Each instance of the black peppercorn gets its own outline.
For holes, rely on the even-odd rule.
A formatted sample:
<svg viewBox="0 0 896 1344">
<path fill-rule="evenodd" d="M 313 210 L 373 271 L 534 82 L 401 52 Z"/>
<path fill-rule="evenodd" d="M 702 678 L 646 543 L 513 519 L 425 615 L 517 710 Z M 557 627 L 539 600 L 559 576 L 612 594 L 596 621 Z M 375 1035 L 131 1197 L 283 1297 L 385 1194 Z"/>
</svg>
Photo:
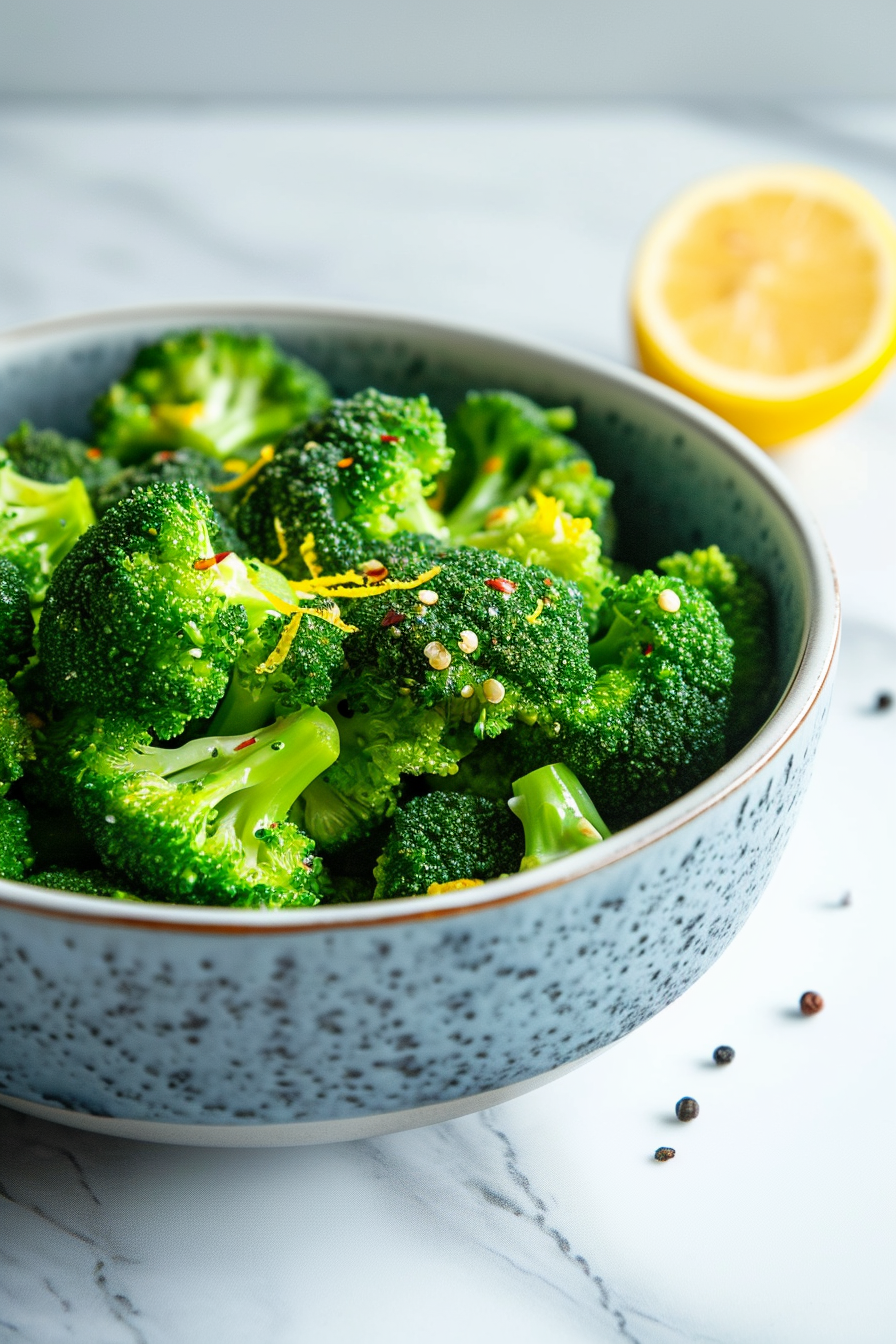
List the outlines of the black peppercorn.
<svg viewBox="0 0 896 1344">
<path fill-rule="evenodd" d="M 670 1147 L 660 1147 L 656 1149 L 654 1156 L 656 1161 L 661 1162 L 665 1162 L 675 1157 L 675 1149 Z"/>
<path fill-rule="evenodd" d="M 713 1060 L 718 1065 L 726 1065 L 731 1063 L 735 1056 L 735 1052 L 732 1047 L 725 1045 L 720 1045 L 713 1051 Z"/>
<path fill-rule="evenodd" d="M 691 1097 L 683 1097 L 676 1103 L 675 1112 L 678 1119 L 683 1122 L 691 1121 L 699 1116 L 699 1105 L 695 1099 Z"/>
<path fill-rule="evenodd" d="M 810 991 L 806 991 L 801 997 L 799 1002 L 800 1010 L 803 1015 L 810 1016 L 815 1015 L 823 1009 L 824 1003 L 822 996 L 815 992 Z"/>
<path fill-rule="evenodd" d="M 875 712 L 883 712 L 889 710 L 893 704 L 893 695 L 888 692 L 880 692 L 877 697 L 874 706 Z"/>
</svg>

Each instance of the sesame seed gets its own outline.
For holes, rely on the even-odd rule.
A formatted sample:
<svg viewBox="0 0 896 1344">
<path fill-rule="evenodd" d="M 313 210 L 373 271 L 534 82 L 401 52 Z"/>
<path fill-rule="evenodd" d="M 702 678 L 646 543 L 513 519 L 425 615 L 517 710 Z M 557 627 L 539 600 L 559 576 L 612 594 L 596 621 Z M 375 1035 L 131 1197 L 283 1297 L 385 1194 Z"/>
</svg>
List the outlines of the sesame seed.
<svg viewBox="0 0 896 1344">
<path fill-rule="evenodd" d="M 487 679 L 482 686 L 482 691 L 485 698 L 489 703 L 496 704 L 500 703 L 504 698 L 506 693 L 504 685 L 500 681 L 493 679 Z"/>
<path fill-rule="evenodd" d="M 438 594 L 431 590 L 427 589 L 422 589 L 417 595 L 418 602 L 427 607 L 436 605 L 439 599 Z"/>
<path fill-rule="evenodd" d="M 476 651 L 479 645 L 479 640 L 478 635 L 474 632 L 469 630 L 465 630 L 461 632 L 458 642 L 458 646 L 463 653 L 468 654 Z"/>
<path fill-rule="evenodd" d="M 461 689 L 460 693 L 461 697 L 466 699 L 472 697 L 474 693 L 473 685 L 467 684 Z"/>
<path fill-rule="evenodd" d="M 202 650 L 196 647 L 195 647 L 188 650 L 188 655 L 192 657 L 197 659 L 202 657 Z"/>
<path fill-rule="evenodd" d="M 670 589 L 664 589 L 657 595 L 657 604 L 663 612 L 672 613 L 677 612 L 681 606 L 681 600 L 678 594 L 674 591 Z"/>
<path fill-rule="evenodd" d="M 444 670 L 451 664 L 452 656 L 442 643 L 438 641 L 432 641 L 425 646 L 423 651 L 431 667 L 436 670 Z"/>
<path fill-rule="evenodd" d="M 105 820 L 107 824 L 115 824 L 116 820 L 115 816 L 111 814 L 105 815 Z"/>
</svg>

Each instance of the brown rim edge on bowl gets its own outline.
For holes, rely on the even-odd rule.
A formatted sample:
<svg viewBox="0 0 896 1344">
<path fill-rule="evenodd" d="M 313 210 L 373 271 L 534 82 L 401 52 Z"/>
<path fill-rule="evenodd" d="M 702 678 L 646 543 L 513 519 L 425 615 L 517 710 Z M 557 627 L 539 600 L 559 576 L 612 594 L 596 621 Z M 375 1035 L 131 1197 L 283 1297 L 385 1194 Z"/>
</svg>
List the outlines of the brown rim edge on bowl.
<svg viewBox="0 0 896 1344">
<path fill-rule="evenodd" d="M 599 869 L 653 843 L 679 828 L 743 785 L 786 745 L 810 712 L 833 671 L 840 634 L 839 589 L 830 554 L 814 519 L 762 450 L 712 412 L 662 384 L 613 362 L 547 343 L 523 341 L 484 329 L 347 303 L 255 303 L 224 301 L 151 305 L 89 313 L 37 323 L 0 334 L 0 354 L 7 348 L 43 344 L 73 332 L 144 322 L 178 326 L 223 321 L 261 326 L 265 320 L 295 317 L 367 322 L 379 332 L 391 327 L 412 339 L 414 330 L 463 342 L 477 339 L 506 353 L 540 357 L 550 365 L 595 373 L 660 402 L 673 417 L 698 428 L 722 450 L 748 467 L 785 510 L 802 544 L 808 572 L 807 617 L 799 660 L 774 712 L 750 742 L 705 781 L 676 800 L 595 847 L 549 865 L 537 882 L 532 871 L 498 879 L 460 893 L 346 905 L 264 911 L 157 903 L 111 904 L 107 898 L 64 893 L 13 881 L 0 881 L 0 906 L 73 921 L 182 932 L 276 934 L 379 925 L 446 917 L 522 900 Z"/>
</svg>

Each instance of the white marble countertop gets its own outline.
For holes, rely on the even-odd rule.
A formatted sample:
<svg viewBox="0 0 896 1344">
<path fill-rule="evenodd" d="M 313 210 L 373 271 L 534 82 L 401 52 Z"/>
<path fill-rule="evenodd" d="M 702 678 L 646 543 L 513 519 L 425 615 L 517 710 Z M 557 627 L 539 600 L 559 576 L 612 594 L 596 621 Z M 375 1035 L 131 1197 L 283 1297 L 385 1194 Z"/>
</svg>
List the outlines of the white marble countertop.
<svg viewBox="0 0 896 1344">
<path fill-rule="evenodd" d="M 687 995 L 607 1055 L 549 1088 L 475 1118 L 377 1141 L 316 1149 L 246 1152 L 173 1149 L 100 1139 L 0 1111 L 0 1341 L 4 1344 L 318 1344 L 446 1344 L 716 1341 L 728 1344 L 884 1344 L 893 1338 L 890 1275 L 896 1242 L 896 1186 L 891 1142 L 896 1024 L 891 991 L 896 925 L 890 852 L 896 715 L 867 712 L 878 690 L 896 689 L 896 616 L 892 510 L 896 480 L 896 385 L 892 381 L 854 415 L 781 455 L 781 463 L 819 512 L 842 573 L 848 626 L 834 711 L 797 833 L 761 906 L 728 953 Z M 0 327 L 85 308 L 156 299 L 346 297 L 484 324 L 627 359 L 624 286 L 634 242 L 656 206 L 692 177 L 745 161 L 809 159 L 852 172 L 896 211 L 896 105 L 747 111 L 632 105 L 561 110 L 297 110 L 100 113 L 72 110 L 0 111 Z M 686 1093 L 702 1102 L 700 1120 L 686 1127 L 673 1119 L 674 1100 Z M 794 1011 L 803 989 L 822 992 L 826 1011 L 810 1020 Z M 713 1067 L 710 1052 L 720 1042 L 738 1050 L 730 1068 Z M 672 1143 L 676 1161 L 657 1165 L 653 1149 Z"/>
</svg>

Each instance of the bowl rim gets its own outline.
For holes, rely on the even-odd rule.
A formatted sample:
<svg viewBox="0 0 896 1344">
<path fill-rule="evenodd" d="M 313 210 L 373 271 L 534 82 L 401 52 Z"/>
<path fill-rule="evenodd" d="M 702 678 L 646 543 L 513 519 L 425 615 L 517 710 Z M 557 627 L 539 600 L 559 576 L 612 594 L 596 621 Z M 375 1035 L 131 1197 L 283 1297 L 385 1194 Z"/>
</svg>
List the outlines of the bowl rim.
<svg viewBox="0 0 896 1344">
<path fill-rule="evenodd" d="M 67 893 L 0 878 L 0 907 L 65 920 L 179 933 L 273 935 L 330 932 L 338 928 L 382 927 L 415 921 L 450 918 L 527 899 L 603 869 L 661 841 L 740 789 L 783 749 L 805 721 L 833 673 L 840 636 L 840 591 L 830 552 L 814 518 L 768 455 L 723 419 L 677 391 L 612 360 L 547 341 L 522 339 L 482 326 L 458 323 L 375 306 L 343 301 L 273 301 L 221 300 L 149 304 L 91 311 L 37 322 L 0 333 L 0 357 L 71 336 L 141 324 L 183 326 L 228 323 L 263 327 L 265 320 L 342 320 L 413 340 L 415 334 L 459 342 L 477 341 L 509 356 L 535 357 L 560 370 L 596 374 L 660 406 L 675 420 L 698 430 L 728 457 L 744 465 L 783 511 L 802 548 L 808 586 L 801 652 L 779 704 L 756 735 L 732 758 L 692 790 L 600 844 L 538 869 L 499 878 L 461 892 L 354 904 L 271 910 L 179 905 L 157 902 L 110 902 L 108 898 Z"/>
</svg>

